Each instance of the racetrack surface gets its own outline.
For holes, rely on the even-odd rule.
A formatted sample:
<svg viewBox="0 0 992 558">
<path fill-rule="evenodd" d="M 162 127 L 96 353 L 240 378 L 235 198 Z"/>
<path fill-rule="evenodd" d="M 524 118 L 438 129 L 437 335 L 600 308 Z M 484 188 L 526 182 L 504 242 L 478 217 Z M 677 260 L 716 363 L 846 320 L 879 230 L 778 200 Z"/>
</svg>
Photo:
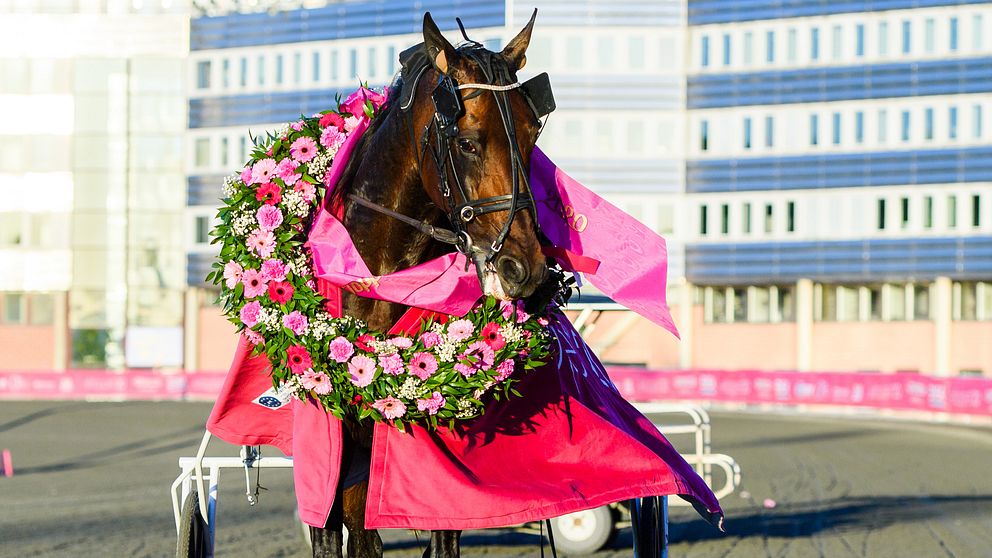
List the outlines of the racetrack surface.
<svg viewBox="0 0 992 558">
<path fill-rule="evenodd" d="M 834 419 L 776 415 L 713 414 L 713 451 L 732 455 L 743 468 L 743 487 L 723 501 L 727 516 L 727 534 L 714 531 L 685 508 L 672 509 L 671 556 L 784 557 L 839 556 L 992 557 L 992 429 L 944 426 L 865 419 Z M 0 447 L 12 450 L 15 477 L 0 479 L 0 557 L 174 556 L 175 534 L 168 489 L 178 472 L 177 457 L 194 454 L 210 406 L 202 403 L 164 403 L 0 402 Z M 293 514 L 292 480 L 289 471 L 263 471 L 261 481 L 267 489 L 254 509 L 246 504 L 243 473 L 231 470 L 222 478 L 219 504 L 217 556 L 308 556 Z M 539 556 L 538 537 L 509 530 L 471 531 L 463 536 L 463 556 Z M 396 531 L 385 534 L 387 557 L 420 556 L 418 541 L 411 533 Z M 631 556 L 630 533 L 624 530 L 611 548 L 595 555 L 599 557 Z M 214 441 L 209 454 L 235 456 L 238 449 Z"/>
</svg>

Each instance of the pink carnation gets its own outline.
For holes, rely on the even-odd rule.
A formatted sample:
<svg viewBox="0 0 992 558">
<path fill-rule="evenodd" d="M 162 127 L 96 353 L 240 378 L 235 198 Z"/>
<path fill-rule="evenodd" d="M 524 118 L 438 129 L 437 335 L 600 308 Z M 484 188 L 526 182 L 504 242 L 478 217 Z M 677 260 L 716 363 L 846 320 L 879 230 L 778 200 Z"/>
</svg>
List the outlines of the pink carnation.
<svg viewBox="0 0 992 558">
<path fill-rule="evenodd" d="M 296 172 L 300 164 L 292 159 L 287 157 L 280 161 L 275 171 L 276 175 L 280 177 L 287 186 L 293 186 L 302 176 L 302 174 Z"/>
<path fill-rule="evenodd" d="M 283 281 L 286 279 L 287 271 L 287 265 L 278 259 L 269 259 L 264 261 L 261 267 L 261 274 L 266 281 Z"/>
<path fill-rule="evenodd" d="M 380 411 L 385 419 L 395 419 L 404 415 L 406 411 L 406 406 L 398 399 L 392 396 L 389 396 L 383 399 L 377 400 L 371 406 Z"/>
<path fill-rule="evenodd" d="M 327 375 L 321 372 L 316 372 L 311 369 L 304 372 L 300 379 L 301 383 L 305 389 L 312 390 L 316 393 L 322 395 L 330 393 L 333 389 L 330 379 Z"/>
<path fill-rule="evenodd" d="M 295 131 L 302 131 L 304 124 L 305 123 L 301 120 L 290 124 L 290 128 L 294 130 Z"/>
<path fill-rule="evenodd" d="M 299 311 L 294 311 L 283 316 L 283 325 L 292 331 L 295 335 L 301 335 L 305 333 L 308 327 L 308 319 Z"/>
<path fill-rule="evenodd" d="M 500 303 L 500 308 L 502 316 L 505 320 L 510 320 L 515 313 L 515 309 L 512 302 L 501 300 Z"/>
<path fill-rule="evenodd" d="M 408 370 L 410 374 L 417 377 L 424 381 L 437 371 L 438 367 L 438 363 L 436 359 L 431 353 L 425 352 L 416 352 L 411 359 Z"/>
<path fill-rule="evenodd" d="M 442 339 L 440 335 L 433 331 L 424 332 L 419 338 L 419 341 L 427 348 L 431 348 L 438 345 L 442 343 Z"/>
<path fill-rule="evenodd" d="M 229 289 L 233 289 L 240 281 L 243 273 L 243 269 L 241 265 L 234 261 L 228 261 L 224 267 L 223 276 L 226 281 L 226 285 Z"/>
<path fill-rule="evenodd" d="M 283 216 L 282 212 L 278 207 L 271 205 L 262 205 L 256 212 L 256 219 L 263 231 L 272 231 L 281 225 L 283 221 Z"/>
<path fill-rule="evenodd" d="M 242 273 L 241 280 L 244 285 L 244 296 L 249 299 L 254 298 L 267 292 L 268 282 L 258 270 L 248 269 Z"/>
<path fill-rule="evenodd" d="M 335 361 L 339 363 L 347 362 L 354 352 L 354 347 L 348 339 L 340 335 L 329 344 L 329 356 Z"/>
<path fill-rule="evenodd" d="M 364 387 L 370 385 L 374 377 L 376 370 L 376 365 L 375 361 L 368 357 L 363 355 L 359 355 L 352 358 L 348 364 L 348 369 L 351 376 L 350 380 L 355 385 L 359 387 Z"/>
<path fill-rule="evenodd" d="M 272 175 L 275 171 L 277 165 L 275 159 L 267 158 L 257 162 L 252 168 L 251 183 L 255 184 L 267 183 Z"/>
<path fill-rule="evenodd" d="M 320 138 L 320 144 L 332 153 L 336 153 L 347 137 L 344 133 L 334 126 L 331 126 L 324 129 Z"/>
<path fill-rule="evenodd" d="M 253 171 L 253 167 L 250 166 L 243 169 L 240 176 L 241 180 L 246 186 L 251 186 L 254 182 L 252 177 Z"/>
<path fill-rule="evenodd" d="M 394 353 L 392 354 L 379 356 L 379 364 L 383 369 L 384 373 L 391 375 L 398 375 L 404 372 L 404 365 L 402 357 L 398 354 Z"/>
<path fill-rule="evenodd" d="M 540 316 L 537 320 L 538 324 L 542 326 L 543 327 L 545 327 L 549 325 L 549 321 L 545 318 Z"/>
<path fill-rule="evenodd" d="M 243 332 L 248 341 L 254 345 L 259 345 L 264 344 L 265 340 L 263 336 L 257 332 L 251 329 L 247 329 Z"/>
<path fill-rule="evenodd" d="M 413 346 L 413 342 L 410 338 L 401 336 L 399 337 L 395 337 L 388 340 L 388 343 L 393 346 L 400 349 L 407 349 Z"/>
<path fill-rule="evenodd" d="M 247 327 L 251 328 L 259 322 L 261 311 L 261 304 L 257 301 L 251 301 L 243 306 L 240 311 L 240 319 Z"/>
<path fill-rule="evenodd" d="M 448 325 L 447 334 L 449 339 L 455 342 L 460 342 L 469 338 L 474 331 L 474 324 L 470 321 L 465 319 L 461 319 L 452 322 Z"/>
<path fill-rule="evenodd" d="M 499 363 L 495 368 L 497 374 L 495 378 L 497 382 L 505 380 L 512 374 L 515 369 L 515 361 L 511 358 Z"/>
<path fill-rule="evenodd" d="M 295 160 L 301 163 L 305 163 L 313 159 L 317 153 L 317 144 L 312 138 L 304 136 L 299 138 L 293 142 L 290 148 L 291 157 Z"/>
<path fill-rule="evenodd" d="M 425 411 L 430 415 L 434 415 L 445 405 L 446 401 L 444 397 L 439 392 L 435 391 L 430 398 L 422 399 L 417 399 L 417 408 L 421 411 Z"/>
<path fill-rule="evenodd" d="M 272 231 L 264 231 L 260 229 L 255 229 L 249 236 L 247 240 L 247 244 L 250 251 L 255 252 L 260 258 L 267 258 L 272 254 L 275 249 L 275 237 Z"/>
</svg>

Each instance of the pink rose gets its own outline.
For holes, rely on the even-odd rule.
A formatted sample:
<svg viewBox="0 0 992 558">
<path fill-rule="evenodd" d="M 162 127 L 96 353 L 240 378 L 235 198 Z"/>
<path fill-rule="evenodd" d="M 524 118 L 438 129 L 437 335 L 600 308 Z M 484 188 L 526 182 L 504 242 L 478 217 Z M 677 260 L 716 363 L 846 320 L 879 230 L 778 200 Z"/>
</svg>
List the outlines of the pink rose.
<svg viewBox="0 0 992 558">
<path fill-rule="evenodd" d="M 347 136 L 335 127 L 328 127 L 323 130 L 320 139 L 320 144 L 332 153 L 336 153 L 339 148 L 345 141 Z"/>
<path fill-rule="evenodd" d="M 332 341 L 329 346 L 329 356 L 335 361 L 339 363 L 347 362 L 354 352 L 354 347 L 348 339 L 342 336 L 339 336 Z"/>
<path fill-rule="evenodd" d="M 243 332 L 249 342 L 250 342 L 254 345 L 259 345 L 264 344 L 265 340 L 263 336 L 257 332 L 251 329 L 247 329 Z"/>
<path fill-rule="evenodd" d="M 259 322 L 261 311 L 261 304 L 257 301 L 251 301 L 243 306 L 240 311 L 240 316 L 241 320 L 247 327 L 251 328 Z"/>
<path fill-rule="evenodd" d="M 497 382 L 507 379 L 513 372 L 515 368 L 515 361 L 511 358 L 499 363 L 495 368 L 497 374 L 495 378 Z"/>
</svg>

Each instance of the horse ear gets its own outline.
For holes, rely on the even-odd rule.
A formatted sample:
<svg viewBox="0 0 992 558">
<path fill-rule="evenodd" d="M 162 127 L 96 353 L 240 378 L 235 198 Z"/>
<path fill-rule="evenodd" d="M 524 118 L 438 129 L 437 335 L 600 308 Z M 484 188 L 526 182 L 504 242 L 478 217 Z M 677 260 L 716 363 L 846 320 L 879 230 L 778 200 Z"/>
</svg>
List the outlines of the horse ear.
<svg viewBox="0 0 992 558">
<path fill-rule="evenodd" d="M 436 68 L 443 73 L 447 73 L 450 66 L 453 62 L 457 55 L 455 48 L 442 34 L 428 11 L 424 16 L 423 28 L 424 46 L 429 59 L 431 60 Z"/>
<path fill-rule="evenodd" d="M 527 24 L 507 45 L 502 51 L 501 55 L 514 66 L 515 70 L 520 70 L 525 66 L 526 62 L 525 52 L 529 45 L 533 28 L 537 14 L 537 9 L 535 8 L 531 17 Z"/>
</svg>

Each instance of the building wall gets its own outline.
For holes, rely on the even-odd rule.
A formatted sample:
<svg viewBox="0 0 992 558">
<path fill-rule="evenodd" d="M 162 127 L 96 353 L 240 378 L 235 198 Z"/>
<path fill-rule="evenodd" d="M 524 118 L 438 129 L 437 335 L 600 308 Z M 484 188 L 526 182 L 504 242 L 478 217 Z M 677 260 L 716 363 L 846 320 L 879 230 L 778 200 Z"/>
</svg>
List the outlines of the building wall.
<svg viewBox="0 0 992 558">
<path fill-rule="evenodd" d="M 0 342 L 3 346 L 2 357 L 0 361 L 2 369 L 17 370 L 42 370 L 49 371 L 57 367 L 54 362 L 52 351 L 47 349 L 55 345 L 55 338 L 58 334 L 52 326 L 10 325 L 0 325 Z"/>
</svg>

